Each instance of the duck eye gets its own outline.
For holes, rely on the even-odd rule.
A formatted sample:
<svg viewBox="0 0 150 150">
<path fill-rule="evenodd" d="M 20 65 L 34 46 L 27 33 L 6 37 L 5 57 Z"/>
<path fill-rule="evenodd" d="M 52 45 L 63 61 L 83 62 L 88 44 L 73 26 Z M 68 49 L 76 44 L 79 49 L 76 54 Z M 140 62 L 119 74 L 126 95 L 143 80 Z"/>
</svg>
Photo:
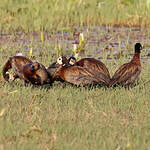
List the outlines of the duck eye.
<svg viewBox="0 0 150 150">
<path fill-rule="evenodd" d="M 62 58 L 60 56 L 57 60 L 57 62 L 58 64 L 62 64 Z"/>
</svg>

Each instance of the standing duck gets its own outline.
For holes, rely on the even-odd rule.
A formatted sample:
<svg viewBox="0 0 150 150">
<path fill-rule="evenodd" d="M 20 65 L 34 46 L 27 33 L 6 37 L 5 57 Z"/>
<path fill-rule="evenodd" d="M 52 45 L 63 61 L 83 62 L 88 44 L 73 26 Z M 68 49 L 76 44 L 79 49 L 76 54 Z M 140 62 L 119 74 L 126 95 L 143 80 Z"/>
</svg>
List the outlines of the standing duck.
<svg viewBox="0 0 150 150">
<path fill-rule="evenodd" d="M 60 65 L 58 73 L 59 77 L 63 80 L 67 82 L 78 86 L 81 85 L 92 85 L 99 84 L 99 80 L 92 74 L 93 73 L 87 70 L 89 69 L 85 68 L 81 67 L 82 66 L 78 66 L 72 65 L 74 66 L 69 65 L 68 60 L 68 59 L 64 57 L 60 57 L 57 59 L 57 63 Z"/>
<path fill-rule="evenodd" d="M 110 81 L 110 75 L 108 70 L 104 63 L 103 63 L 100 61 L 96 59 L 92 58 L 84 58 L 78 61 L 75 61 L 77 60 L 73 57 L 70 57 L 69 60 L 68 59 L 70 65 L 74 65 L 86 68 L 87 69 L 94 74 L 99 78 L 99 83 L 104 84 L 108 86 Z"/>
<path fill-rule="evenodd" d="M 140 54 L 142 47 L 143 46 L 139 43 L 136 43 L 135 46 L 135 53 L 131 61 L 128 63 L 123 64 L 115 73 L 111 79 L 110 83 L 109 84 L 110 87 L 116 85 L 126 86 L 130 86 L 134 84 L 135 81 L 138 77 L 141 72 Z"/>
</svg>

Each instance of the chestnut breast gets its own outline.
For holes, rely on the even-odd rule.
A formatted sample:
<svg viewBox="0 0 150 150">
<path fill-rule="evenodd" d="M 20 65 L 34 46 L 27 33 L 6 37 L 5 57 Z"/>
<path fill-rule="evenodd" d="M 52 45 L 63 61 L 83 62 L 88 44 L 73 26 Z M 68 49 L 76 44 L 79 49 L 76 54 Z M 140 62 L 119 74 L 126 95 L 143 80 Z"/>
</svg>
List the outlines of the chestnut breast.
<svg viewBox="0 0 150 150">
<path fill-rule="evenodd" d="M 26 78 L 34 78 L 36 74 L 36 71 L 34 70 L 32 70 L 32 63 L 28 64 L 26 64 L 23 69 L 23 73 Z"/>
</svg>

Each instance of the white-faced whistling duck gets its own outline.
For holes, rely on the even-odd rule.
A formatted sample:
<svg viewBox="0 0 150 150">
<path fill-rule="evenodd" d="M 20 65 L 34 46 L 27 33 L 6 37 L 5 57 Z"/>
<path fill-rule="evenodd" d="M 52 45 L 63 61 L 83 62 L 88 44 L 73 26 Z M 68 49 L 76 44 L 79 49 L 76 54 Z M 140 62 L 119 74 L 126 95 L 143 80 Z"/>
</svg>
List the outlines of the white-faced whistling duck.
<svg viewBox="0 0 150 150">
<path fill-rule="evenodd" d="M 69 63 L 67 59 L 68 58 L 63 57 L 59 57 L 57 60 L 57 63 L 61 65 L 59 68 L 59 77 L 63 80 L 72 84 L 77 85 L 92 85 L 99 84 L 99 80 L 96 78 L 95 77 L 92 73 L 92 72 L 89 71 L 85 68 L 78 66 L 76 66 L 72 65 L 74 66 L 69 65 Z"/>
<path fill-rule="evenodd" d="M 50 77 L 45 67 L 43 67 L 45 66 L 37 62 L 33 62 L 35 63 L 26 64 L 23 68 L 23 74 L 26 80 L 32 83 L 32 84 L 39 85 L 47 84 L 47 83 L 51 84 L 52 82 L 51 75 Z"/>
<path fill-rule="evenodd" d="M 47 69 L 47 71 L 51 77 L 52 77 L 53 81 L 64 81 L 59 77 L 58 70 L 59 72 L 59 68 L 61 65 L 56 62 L 52 63 Z"/>
<path fill-rule="evenodd" d="M 135 46 L 135 53 L 131 61 L 128 63 L 123 64 L 115 73 L 111 79 L 109 86 L 111 87 L 112 86 L 116 85 L 127 86 L 131 86 L 133 85 L 135 81 L 138 77 L 141 72 L 140 54 L 141 48 L 142 50 L 142 45 L 140 43 L 136 43 Z"/>
<path fill-rule="evenodd" d="M 103 85 L 103 84 L 108 86 L 110 81 L 110 75 L 108 70 L 104 63 L 103 63 L 100 61 L 96 59 L 92 58 L 84 58 L 78 61 L 75 61 L 77 60 L 73 57 L 70 57 L 69 60 L 68 60 L 71 65 L 74 65 L 86 68 L 91 72 L 99 79 L 99 83 Z"/>
<path fill-rule="evenodd" d="M 10 75 L 8 71 L 8 70 L 12 68 L 12 69 L 15 74 L 15 76 L 14 74 L 12 78 L 13 78 L 14 81 L 16 78 L 20 78 L 21 80 L 24 79 L 23 72 L 22 72 L 24 65 L 31 63 L 33 62 L 29 59 L 23 56 L 12 56 L 12 58 L 11 56 L 5 64 L 2 71 L 3 76 L 6 81 L 9 81 L 10 80 L 10 76 L 8 75 Z"/>
</svg>

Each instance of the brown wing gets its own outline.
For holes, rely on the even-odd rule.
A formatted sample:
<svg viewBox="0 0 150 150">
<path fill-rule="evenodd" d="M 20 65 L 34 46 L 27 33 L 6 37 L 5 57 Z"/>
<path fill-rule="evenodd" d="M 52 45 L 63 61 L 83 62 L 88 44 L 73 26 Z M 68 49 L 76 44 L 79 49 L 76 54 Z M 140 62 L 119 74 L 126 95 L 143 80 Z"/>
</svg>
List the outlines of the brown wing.
<svg viewBox="0 0 150 150">
<path fill-rule="evenodd" d="M 56 62 L 52 63 L 47 69 L 47 70 L 49 74 L 52 78 L 53 81 L 62 81 L 62 80 L 59 76 L 59 71 L 61 67 L 61 65 Z"/>
<path fill-rule="evenodd" d="M 10 57 L 3 67 L 2 73 L 5 80 L 8 81 L 9 81 L 9 74 L 7 73 L 6 72 L 10 69 L 12 68 L 11 61 L 12 60 L 11 57 Z"/>
<path fill-rule="evenodd" d="M 100 61 L 93 58 L 86 58 L 79 60 L 76 64 L 80 66 L 88 68 L 90 71 L 94 72 L 95 71 L 99 72 L 103 74 L 109 78 L 110 78 L 110 75 L 108 70 L 104 63 L 103 63 Z"/>
<path fill-rule="evenodd" d="M 36 76 L 36 78 L 40 78 L 40 83 L 42 84 L 47 83 L 51 83 L 52 82 L 52 78 L 51 77 L 48 73 L 44 65 L 40 63 L 40 68 L 35 72 Z"/>
<path fill-rule="evenodd" d="M 69 67 L 65 69 L 61 72 L 61 75 L 60 75 L 62 79 L 70 83 L 77 85 L 81 85 L 94 84 L 98 84 L 99 82 L 100 81 L 96 78 L 95 77 L 93 74 L 86 69 L 82 67 L 78 66 L 73 66 Z"/>
<path fill-rule="evenodd" d="M 123 65 L 116 71 L 111 80 L 109 86 L 114 86 L 112 85 L 118 84 L 127 85 L 133 83 L 136 79 L 140 73 L 141 71 L 141 66 L 139 66 L 133 63 L 127 63 Z"/>
<path fill-rule="evenodd" d="M 96 71 L 92 70 L 94 71 L 90 70 L 92 73 L 94 77 L 95 75 L 95 79 L 96 77 L 99 81 L 99 84 L 103 84 L 108 86 L 110 81 L 110 77 L 109 77 L 105 74 L 101 72 Z M 89 70 L 88 69 L 88 71 L 89 71 Z"/>
<path fill-rule="evenodd" d="M 18 64 L 23 65 L 27 64 L 32 63 L 32 61 L 26 57 L 22 56 L 13 56 L 12 59 L 13 57 L 13 62 Z"/>
<path fill-rule="evenodd" d="M 33 62 L 29 59 L 23 56 L 13 56 L 12 59 L 12 68 L 16 75 L 17 75 L 21 78 L 23 78 L 23 69 L 24 65 L 32 63 Z"/>
<path fill-rule="evenodd" d="M 19 78 L 17 77 L 23 78 L 22 70 L 24 65 L 32 62 L 31 60 L 23 56 L 13 56 L 11 57 L 10 57 L 8 61 L 6 63 L 3 68 L 3 75 L 5 79 L 6 80 L 8 81 L 9 79 L 8 74 L 6 74 L 7 71 L 12 68 L 14 72 L 15 73 L 14 78 Z"/>
</svg>

